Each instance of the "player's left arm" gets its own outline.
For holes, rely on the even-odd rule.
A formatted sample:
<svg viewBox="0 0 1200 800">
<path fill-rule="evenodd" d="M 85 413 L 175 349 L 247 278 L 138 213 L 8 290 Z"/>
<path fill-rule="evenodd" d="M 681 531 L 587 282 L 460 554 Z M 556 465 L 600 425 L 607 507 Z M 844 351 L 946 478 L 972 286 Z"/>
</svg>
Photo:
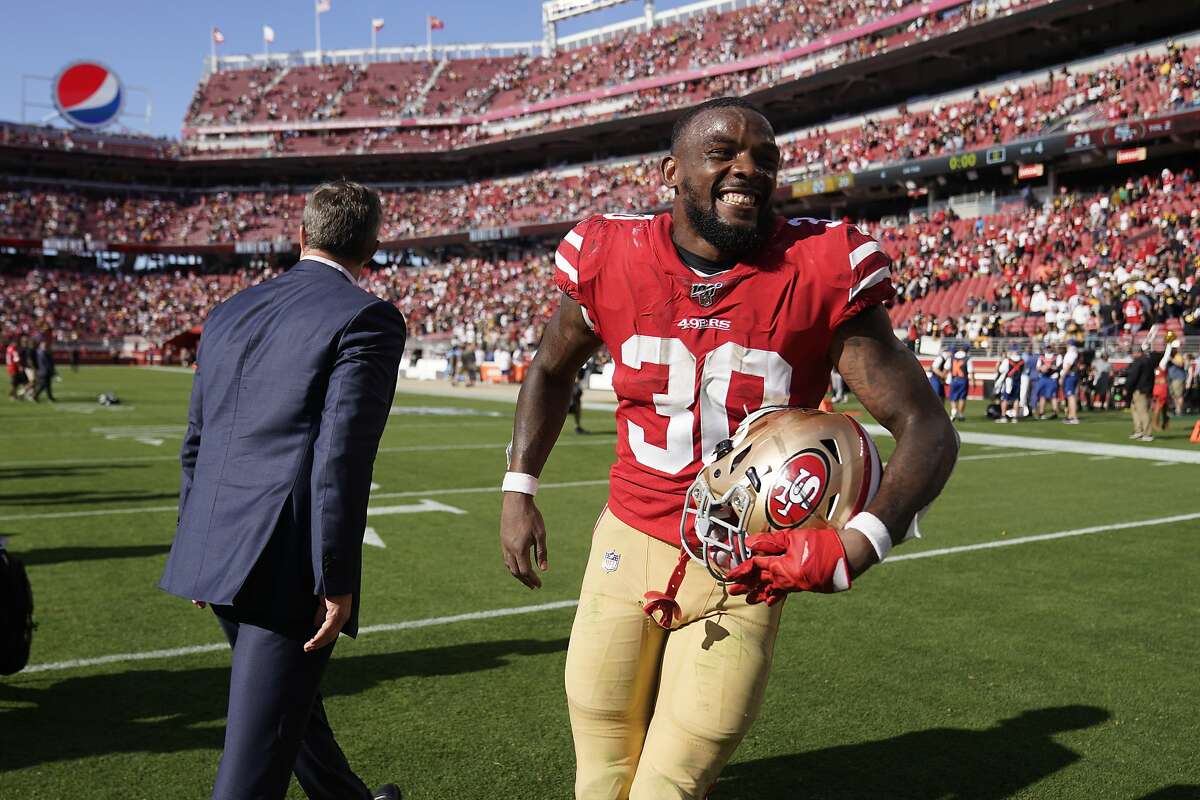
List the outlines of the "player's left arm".
<svg viewBox="0 0 1200 800">
<path fill-rule="evenodd" d="M 958 436 L 935 394 L 929 391 L 927 377 L 914 355 L 894 336 L 888 317 L 882 306 L 876 305 L 863 310 L 836 327 L 829 356 L 855 395 L 872 416 L 893 434 L 897 444 L 884 472 L 876 496 L 865 510 L 884 523 L 895 545 L 903 540 L 915 516 L 938 496 L 952 472 L 958 453 Z M 841 532 L 852 577 L 877 562 L 876 552 L 865 535 L 851 529 Z"/>
</svg>

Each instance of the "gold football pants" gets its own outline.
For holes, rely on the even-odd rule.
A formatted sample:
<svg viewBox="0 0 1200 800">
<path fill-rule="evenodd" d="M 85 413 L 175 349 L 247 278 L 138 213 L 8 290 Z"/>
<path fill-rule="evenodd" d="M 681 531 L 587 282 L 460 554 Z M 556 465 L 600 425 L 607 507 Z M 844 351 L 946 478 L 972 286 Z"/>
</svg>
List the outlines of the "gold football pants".
<svg viewBox="0 0 1200 800">
<path fill-rule="evenodd" d="M 577 761 L 576 800 L 701 800 L 752 724 L 762 703 L 782 606 L 747 605 L 743 597 L 730 597 L 701 564 L 690 562 L 676 599 L 683 614 L 670 631 L 664 630 L 642 612 L 643 593 L 664 590 L 681 552 L 621 522 L 606 509 L 596 526 L 566 660 L 566 688 Z"/>
</svg>

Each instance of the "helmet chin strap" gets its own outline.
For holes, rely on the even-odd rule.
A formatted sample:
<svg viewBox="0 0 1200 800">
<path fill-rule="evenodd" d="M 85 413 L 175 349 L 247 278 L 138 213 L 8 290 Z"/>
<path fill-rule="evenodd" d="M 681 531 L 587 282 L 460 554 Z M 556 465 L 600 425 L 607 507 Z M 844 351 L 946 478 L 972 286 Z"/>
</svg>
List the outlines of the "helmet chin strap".
<svg viewBox="0 0 1200 800">
<path fill-rule="evenodd" d="M 685 576 L 687 564 L 691 560 L 686 550 L 681 550 L 680 556 L 668 582 L 665 592 L 649 591 L 644 594 L 643 612 L 653 620 L 661 627 L 668 630 L 672 629 L 674 621 L 682 617 L 682 611 L 675 598 Z"/>
</svg>

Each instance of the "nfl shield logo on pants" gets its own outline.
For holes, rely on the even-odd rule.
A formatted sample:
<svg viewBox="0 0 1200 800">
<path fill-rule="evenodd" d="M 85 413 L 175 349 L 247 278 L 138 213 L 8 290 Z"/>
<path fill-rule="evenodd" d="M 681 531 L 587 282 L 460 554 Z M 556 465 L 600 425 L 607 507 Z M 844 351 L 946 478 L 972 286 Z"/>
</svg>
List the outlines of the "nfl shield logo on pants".
<svg viewBox="0 0 1200 800">
<path fill-rule="evenodd" d="M 609 550 L 604 553 L 602 560 L 602 569 L 607 573 L 612 573 L 616 571 L 619 565 L 621 556 L 616 550 Z"/>
<path fill-rule="evenodd" d="M 718 282 L 714 283 L 696 283 L 692 285 L 690 294 L 691 298 L 695 299 L 701 307 L 711 307 L 715 302 L 717 293 L 723 286 L 723 282 Z"/>
</svg>

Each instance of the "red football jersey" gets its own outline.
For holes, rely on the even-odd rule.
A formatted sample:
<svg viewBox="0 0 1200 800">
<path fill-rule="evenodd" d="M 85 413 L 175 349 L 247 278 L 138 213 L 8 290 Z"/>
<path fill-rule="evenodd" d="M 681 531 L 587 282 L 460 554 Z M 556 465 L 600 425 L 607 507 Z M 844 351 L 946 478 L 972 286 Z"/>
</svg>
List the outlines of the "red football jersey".
<svg viewBox="0 0 1200 800">
<path fill-rule="evenodd" d="M 890 279 L 891 262 L 877 242 L 848 223 L 807 218 L 777 220 L 774 234 L 752 263 L 740 263 L 716 276 L 700 276 L 681 261 L 671 239 L 672 217 L 611 214 L 591 217 L 567 233 L 557 251 L 555 276 L 558 287 L 581 304 L 586 321 L 606 344 L 615 361 L 614 386 L 617 397 L 617 460 L 611 470 L 609 508 L 623 522 L 663 541 L 679 546 L 679 520 L 686 492 L 701 468 L 701 458 L 731 433 L 745 416 L 766 404 L 817 407 L 827 389 L 831 366 L 828 353 L 834 329 L 854 314 L 895 295 Z"/>
</svg>

